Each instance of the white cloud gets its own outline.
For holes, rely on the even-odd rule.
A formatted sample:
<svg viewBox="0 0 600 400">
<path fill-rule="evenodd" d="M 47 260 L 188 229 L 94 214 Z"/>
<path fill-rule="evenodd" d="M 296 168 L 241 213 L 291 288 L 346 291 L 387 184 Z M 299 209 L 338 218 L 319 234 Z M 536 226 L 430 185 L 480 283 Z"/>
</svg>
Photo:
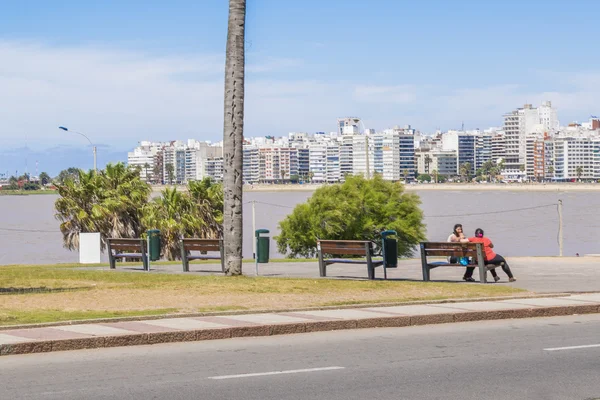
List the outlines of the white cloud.
<svg viewBox="0 0 600 400">
<path fill-rule="evenodd" d="M 140 52 L 104 47 L 55 47 L 38 43 L 0 41 L 0 121 L 0 147 L 49 147 L 56 144 L 77 143 L 84 138 L 70 136 L 56 128 L 61 125 L 84 132 L 95 142 L 112 145 L 120 149 L 130 147 L 141 139 L 162 140 L 195 138 L 203 140 L 219 140 L 222 132 L 224 54 L 156 56 Z M 544 100 L 551 100 L 558 107 L 560 120 L 585 119 L 591 113 L 600 113 L 595 107 L 600 103 L 600 73 L 556 74 L 556 79 L 563 82 L 564 90 L 555 92 L 531 91 L 525 80 L 521 83 L 457 89 L 449 86 L 441 87 L 393 82 L 389 85 L 373 85 L 366 76 L 364 81 L 351 83 L 325 79 L 304 73 L 302 60 L 267 57 L 256 54 L 249 57 L 245 104 L 246 108 L 246 136 L 269 134 L 284 135 L 290 131 L 335 130 L 335 117 L 356 115 L 365 119 L 367 127 L 379 129 L 394 125 L 410 124 L 425 131 L 441 128 L 456 128 L 463 119 L 468 127 L 498 125 L 502 123 L 502 114 L 527 102 L 537 104 Z"/>
</svg>

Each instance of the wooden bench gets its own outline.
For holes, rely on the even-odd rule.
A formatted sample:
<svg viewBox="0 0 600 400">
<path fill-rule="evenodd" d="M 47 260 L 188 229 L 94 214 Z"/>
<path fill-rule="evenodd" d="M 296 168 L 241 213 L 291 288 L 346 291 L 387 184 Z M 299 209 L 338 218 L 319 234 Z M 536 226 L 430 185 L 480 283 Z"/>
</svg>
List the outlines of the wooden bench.
<svg viewBox="0 0 600 400">
<path fill-rule="evenodd" d="M 355 264 L 367 264 L 368 279 L 375 279 L 375 267 L 380 266 L 384 264 L 383 260 L 373 260 L 373 243 L 369 241 L 341 240 L 318 240 L 317 243 L 320 276 L 325 278 L 327 265 L 336 263 Z M 366 257 L 364 260 L 345 258 L 325 258 L 324 254 L 341 256 L 342 255 L 349 255 Z M 387 274 L 384 265 L 384 278 L 387 279 Z"/>
<path fill-rule="evenodd" d="M 147 248 L 147 244 L 146 240 L 139 238 L 133 238 L 129 239 L 125 238 L 108 238 L 107 243 L 110 267 L 112 269 L 116 269 L 116 259 L 141 259 L 142 261 L 144 270 L 148 270 L 149 266 L 148 263 Z"/>
<path fill-rule="evenodd" d="M 222 272 L 225 272 L 224 258 L 223 241 L 222 239 L 209 239 L 189 238 L 185 238 L 180 241 L 181 257 L 183 265 L 183 272 L 189 272 L 189 260 L 220 260 L 221 264 Z M 217 255 L 206 254 L 209 252 L 215 251 L 220 253 Z M 191 254 L 192 251 L 197 251 L 201 254 Z"/>
<path fill-rule="evenodd" d="M 439 267 L 459 267 L 464 268 L 468 267 L 459 263 L 450 263 L 446 260 L 440 261 L 429 262 L 427 257 L 470 257 L 475 260 L 476 264 L 467 265 L 470 267 L 477 267 L 479 270 L 480 282 L 487 283 L 487 271 L 496 268 L 498 265 L 489 264 L 485 264 L 484 258 L 483 247 L 482 243 L 460 242 L 421 242 L 420 246 L 422 265 L 423 281 L 430 281 L 430 270 Z"/>
</svg>

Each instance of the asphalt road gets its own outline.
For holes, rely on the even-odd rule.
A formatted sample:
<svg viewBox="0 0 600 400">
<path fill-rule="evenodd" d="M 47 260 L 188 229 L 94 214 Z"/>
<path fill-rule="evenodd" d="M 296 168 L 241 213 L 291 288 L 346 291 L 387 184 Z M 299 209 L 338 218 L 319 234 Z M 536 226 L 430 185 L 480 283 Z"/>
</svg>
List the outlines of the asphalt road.
<svg viewBox="0 0 600 400">
<path fill-rule="evenodd" d="M 416 327 L 339 331 L 274 337 L 241 339 L 2 357 L 0 361 L 0 398 L 5 399 L 267 399 L 462 399 L 575 399 L 579 400 L 600 398 L 600 315 L 577 316 L 467 323 Z"/>
</svg>

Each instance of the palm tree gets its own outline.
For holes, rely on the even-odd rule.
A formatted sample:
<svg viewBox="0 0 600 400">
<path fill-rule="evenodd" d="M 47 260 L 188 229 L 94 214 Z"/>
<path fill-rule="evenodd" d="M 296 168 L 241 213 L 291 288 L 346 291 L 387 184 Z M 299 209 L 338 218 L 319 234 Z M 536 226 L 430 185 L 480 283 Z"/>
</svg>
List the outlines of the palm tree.
<svg viewBox="0 0 600 400">
<path fill-rule="evenodd" d="M 468 181 L 471 170 L 471 164 L 468 162 L 464 162 L 466 163 L 461 164 L 460 169 L 459 171 L 461 176 L 464 177 L 464 181 Z"/>
<path fill-rule="evenodd" d="M 174 177 L 174 167 L 172 163 L 167 163 L 166 166 L 167 179 L 169 183 L 169 185 L 172 185 Z"/>
<path fill-rule="evenodd" d="M 150 187 L 140 179 L 139 171 L 127 168 L 122 162 L 115 164 L 107 164 L 106 169 L 97 174 L 92 169 L 87 173 L 79 169 L 77 179 L 68 177 L 63 184 L 58 184 L 58 191 L 60 198 L 55 201 L 56 218 L 61 222 L 60 229 L 63 234 L 63 245 L 70 250 L 76 250 L 79 246 L 79 232 L 101 232 L 102 246 L 104 250 L 106 238 L 140 237 L 144 230 L 141 222 L 143 206 L 147 203 L 150 192 Z"/>
<path fill-rule="evenodd" d="M 551 178 L 554 177 L 554 173 L 555 171 L 553 166 L 551 165 L 549 165 L 547 169 L 548 176 L 549 174 Z"/>
<path fill-rule="evenodd" d="M 152 178 L 154 183 L 163 183 L 163 177 L 161 165 L 157 163 L 155 163 L 153 170 Z M 160 180 L 159 178 L 160 176 Z"/>
<path fill-rule="evenodd" d="M 145 181 L 148 182 L 149 182 L 149 177 L 148 170 L 150 166 L 147 162 L 143 165 L 143 166 L 145 174 Z"/>
<path fill-rule="evenodd" d="M 244 92 L 245 58 L 245 30 L 246 0 L 229 0 L 229 9 L 225 72 L 223 152 L 224 161 L 223 165 L 224 173 L 224 218 L 223 229 L 225 265 L 225 274 L 230 275 L 240 275 L 242 271 L 243 222 L 242 217 L 243 179 L 242 173 L 243 155 Z"/>
<path fill-rule="evenodd" d="M 437 183 L 438 181 L 438 170 L 436 169 L 435 168 L 432 172 L 432 173 L 434 177 L 434 183 Z"/>
<path fill-rule="evenodd" d="M 69 177 L 65 179 L 64 183 L 58 185 L 58 193 L 61 197 L 55 201 L 56 218 L 60 221 L 60 229 L 63 235 L 63 246 L 71 251 L 79 248 L 79 232 L 100 232 L 105 213 L 100 208 L 98 204 L 98 195 L 100 183 L 99 177 L 92 171 L 86 172 L 79 170 L 77 180 Z"/>
<path fill-rule="evenodd" d="M 425 168 L 425 173 L 429 174 L 429 166 L 432 161 L 432 159 L 429 154 L 426 154 L 424 158 Z"/>
<path fill-rule="evenodd" d="M 202 182 L 193 182 L 191 188 L 192 192 L 188 194 L 177 191 L 177 188 L 167 188 L 162 192 L 162 196 L 155 199 L 144 207 L 143 223 L 145 227 L 159 229 L 161 233 L 161 253 L 169 260 L 179 259 L 181 255 L 179 246 L 181 237 L 208 238 L 219 238 L 221 234 L 221 226 L 218 220 L 219 214 L 223 204 L 219 202 L 219 187 L 202 187 Z M 218 213 L 213 213 L 215 205 L 220 208 Z"/>
<path fill-rule="evenodd" d="M 577 166 L 576 169 L 576 174 L 579 180 L 581 180 L 581 177 L 583 173 L 583 167 L 581 166 Z"/>
</svg>

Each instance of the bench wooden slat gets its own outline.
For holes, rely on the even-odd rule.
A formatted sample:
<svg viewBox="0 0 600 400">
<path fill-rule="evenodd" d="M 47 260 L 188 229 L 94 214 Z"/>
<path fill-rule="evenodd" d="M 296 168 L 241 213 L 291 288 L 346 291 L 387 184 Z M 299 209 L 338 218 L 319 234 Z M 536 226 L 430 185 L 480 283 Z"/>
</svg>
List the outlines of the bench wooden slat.
<svg viewBox="0 0 600 400">
<path fill-rule="evenodd" d="M 184 272 L 189 272 L 189 260 L 221 260 L 221 264 L 222 272 L 225 272 L 224 259 L 223 240 L 221 239 L 182 238 L 180 244 L 181 256 Z M 219 255 L 211 254 L 205 254 L 210 251 L 215 252 L 219 252 Z M 191 254 L 192 251 L 200 252 L 202 254 Z"/>
<path fill-rule="evenodd" d="M 479 267 L 480 281 L 483 283 L 487 282 L 486 278 L 487 270 L 494 269 L 485 265 L 483 247 L 482 243 L 464 242 L 421 242 L 420 247 L 422 264 L 423 280 L 430 281 L 430 270 L 439 267 L 460 267 L 464 268 L 469 267 Z M 476 265 L 471 264 L 466 266 L 459 263 L 439 262 L 428 262 L 427 256 L 440 257 L 471 257 L 476 263 Z"/>
<path fill-rule="evenodd" d="M 317 247 L 319 259 L 320 276 L 325 277 L 327 265 L 335 263 L 352 264 L 366 264 L 369 279 L 375 279 L 375 274 L 374 268 L 378 266 L 383 265 L 383 261 L 376 261 L 372 260 L 373 253 L 372 242 L 361 240 L 317 240 Z M 325 258 L 324 254 L 340 256 L 346 255 L 353 256 L 359 256 L 366 257 L 366 259 Z M 384 267 L 384 276 L 387 280 L 387 275 Z"/>
<path fill-rule="evenodd" d="M 147 249 L 146 240 L 139 238 L 108 238 L 106 239 L 108 250 L 110 269 L 116 269 L 116 259 L 134 258 L 142 258 L 143 268 L 147 271 L 149 267 L 147 253 Z"/>
</svg>

